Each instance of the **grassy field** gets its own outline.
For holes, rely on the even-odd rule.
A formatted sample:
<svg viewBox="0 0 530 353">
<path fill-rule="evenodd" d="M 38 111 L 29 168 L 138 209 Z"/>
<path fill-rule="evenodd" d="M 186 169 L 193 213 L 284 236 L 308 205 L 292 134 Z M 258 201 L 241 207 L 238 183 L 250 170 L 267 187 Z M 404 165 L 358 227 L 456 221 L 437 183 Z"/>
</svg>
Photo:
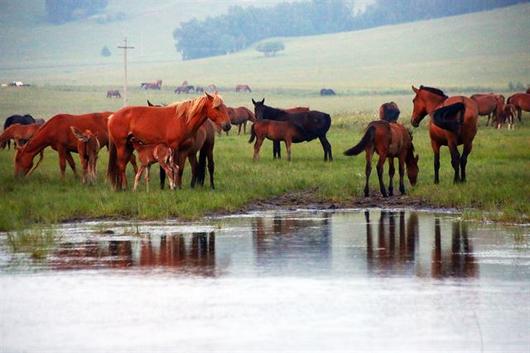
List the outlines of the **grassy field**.
<svg viewBox="0 0 530 353">
<path fill-rule="evenodd" d="M 364 180 L 364 158 L 360 156 L 353 158 L 343 156 L 341 152 L 358 142 L 368 121 L 373 120 L 380 102 L 396 100 L 402 108 L 402 121 L 408 125 L 412 95 L 382 96 L 367 95 L 345 96 L 326 99 L 296 92 L 277 94 L 261 91 L 272 105 L 283 106 L 309 104 L 316 109 L 330 111 L 333 115 L 333 124 L 329 136 L 335 159 L 332 163 L 324 163 L 322 149 L 318 142 L 298 144 L 293 147 L 293 162 L 273 161 L 271 142 L 266 142 L 262 150 L 262 159 L 258 162 L 252 162 L 252 145 L 247 144 L 248 136 L 222 136 L 216 140 L 216 173 L 217 189 L 211 192 L 208 188 L 193 190 L 189 188 L 189 168 L 186 169 L 184 189 L 174 192 L 157 190 L 156 168 L 153 169 L 152 191 L 113 193 L 103 177 L 108 156 L 106 150 L 101 151 L 99 163 L 99 183 L 94 187 L 83 186 L 68 169 L 66 181 L 60 181 L 56 153 L 48 149 L 43 162 L 33 175 L 23 180 L 15 180 L 13 176 L 13 151 L 0 151 L 0 230 L 13 229 L 35 223 L 54 223 L 73 218 L 120 217 L 145 219 L 173 217 L 193 218 L 215 211 L 234 211 L 253 201 L 268 198 L 295 190 L 315 190 L 316 197 L 321 200 L 341 202 L 361 197 Z M 468 165 L 468 183 L 464 185 L 453 185 L 449 154 L 446 148 L 442 152 L 441 185 L 433 186 L 432 153 L 425 123 L 414 131 L 414 142 L 420 157 L 420 177 L 418 186 L 409 190 L 413 197 L 424 201 L 425 205 L 460 208 L 467 216 L 507 221 L 528 222 L 530 213 L 529 194 L 530 126 L 528 122 L 518 125 L 515 131 L 500 131 L 484 127 L 483 120 Z M 0 90 L 0 113 L 3 117 L 14 111 L 26 111 L 45 117 L 59 111 L 80 112 L 117 109 L 120 102 L 104 99 L 97 88 L 63 88 L 37 88 Z M 224 100 L 230 105 L 248 104 L 251 96 L 228 94 Z M 144 91 L 132 91 L 132 104 L 142 104 L 145 98 Z M 149 97 L 154 100 L 168 102 L 172 95 L 163 91 Z M 370 182 L 376 193 L 377 178 L 374 172 Z"/>
</svg>

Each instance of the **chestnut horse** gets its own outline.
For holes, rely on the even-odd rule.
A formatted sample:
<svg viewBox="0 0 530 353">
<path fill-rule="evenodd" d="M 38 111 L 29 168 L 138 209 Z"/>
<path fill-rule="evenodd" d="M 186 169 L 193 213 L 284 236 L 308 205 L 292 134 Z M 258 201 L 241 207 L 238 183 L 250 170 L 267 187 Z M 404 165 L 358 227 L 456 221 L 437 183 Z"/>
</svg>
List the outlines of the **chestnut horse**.
<svg viewBox="0 0 530 353">
<path fill-rule="evenodd" d="M 506 104 L 498 115 L 496 121 L 496 126 L 499 130 L 502 126 L 502 124 L 506 123 L 509 130 L 514 128 L 514 123 L 517 112 L 516 107 L 512 104 Z"/>
<path fill-rule="evenodd" d="M 522 116 L 522 111 L 530 112 L 530 94 L 526 93 L 518 93 L 509 97 L 507 101 L 508 104 L 513 104 L 515 107 L 517 111 L 517 117 L 519 121 L 520 122 L 521 122 Z"/>
<path fill-rule="evenodd" d="M 279 121 L 262 119 L 256 121 L 251 127 L 251 135 L 248 142 L 251 143 L 255 140 L 253 161 L 257 161 L 259 158 L 259 152 L 262 144 L 265 138 L 275 141 L 284 141 L 286 146 L 288 157 L 288 161 L 291 161 L 291 144 L 305 141 L 304 131 L 290 121 Z"/>
<path fill-rule="evenodd" d="M 252 92 L 252 91 L 249 85 L 245 84 L 238 84 L 235 89 L 236 92 Z"/>
<path fill-rule="evenodd" d="M 394 160 L 397 156 L 399 163 L 399 189 L 401 194 L 405 194 L 404 177 L 405 164 L 407 171 L 407 175 L 412 186 L 416 184 L 419 170 L 418 165 L 419 155 L 414 156 L 414 147 L 412 141 L 412 134 L 402 125 L 381 120 L 371 122 L 361 140 L 358 144 L 343 153 L 347 156 L 353 156 L 365 151 L 366 155 L 366 165 L 365 172 L 366 178 L 364 192 L 365 197 L 369 197 L 369 179 L 371 172 L 371 162 L 374 151 L 380 156 L 377 165 L 377 172 L 379 181 L 380 191 L 383 197 L 393 196 L 393 178 L 395 173 Z M 389 178 L 388 195 L 383 181 L 383 172 L 384 164 L 387 158 L 389 162 Z"/>
<path fill-rule="evenodd" d="M 103 112 L 80 115 L 76 115 L 62 114 L 56 115 L 50 119 L 38 130 L 24 147 L 17 151 L 15 162 L 15 176 L 24 176 L 36 169 L 42 158 L 42 154 L 37 164 L 33 168 L 33 160 L 35 156 L 49 146 L 58 152 L 60 169 L 62 178 L 65 176 L 66 163 L 67 161 L 75 175 L 77 174 L 71 152 L 77 152 L 77 139 L 73 134 L 70 128 L 72 126 L 82 131 L 89 129 L 97 136 L 101 147 L 107 145 L 108 141 L 107 127 L 107 121 L 112 112 Z"/>
<path fill-rule="evenodd" d="M 440 146 L 448 146 L 451 154 L 451 163 L 454 170 L 454 182 L 465 182 L 466 178 L 466 170 L 467 158 L 472 149 L 472 143 L 477 131 L 478 115 L 478 108 L 476 103 L 472 99 L 462 96 L 447 97 L 441 90 L 434 88 L 421 86 L 418 88 L 411 86 L 416 95 L 413 100 L 414 107 L 411 119 L 411 123 L 414 127 L 418 127 L 422 119 L 428 114 L 432 116 L 429 126 L 429 131 L 432 147 L 434 154 L 434 183 L 439 184 L 440 152 Z M 454 121 L 451 125 L 456 126 L 455 130 L 451 131 L 436 124 L 435 119 L 440 122 L 447 121 Z M 451 115 L 445 115 L 447 109 L 451 111 L 450 105 L 460 104 L 462 110 Z M 462 144 L 464 145 L 462 155 L 460 155 L 457 146 Z M 442 110 L 439 108 L 446 108 Z"/>
<path fill-rule="evenodd" d="M 234 108 L 228 107 L 228 112 L 232 125 L 238 126 L 238 135 L 240 135 L 241 130 L 243 126 L 244 135 L 246 133 L 246 129 L 247 121 L 255 122 L 254 113 L 247 108 L 242 106 Z M 228 136 L 228 131 L 227 134 Z"/>
<path fill-rule="evenodd" d="M 198 129 L 208 118 L 226 131 L 230 129 L 230 122 L 226 107 L 221 97 L 215 94 L 211 95 L 205 92 L 205 96 L 164 107 L 145 107 L 141 106 L 131 107 L 125 107 L 113 114 L 108 123 L 110 149 L 108 169 L 108 176 L 115 190 L 123 190 L 127 182 L 125 171 L 125 167 L 132 153 L 132 148 L 126 139 L 130 133 L 146 144 L 164 144 L 171 148 L 177 153 L 181 147 L 182 143 L 196 134 Z"/>
<path fill-rule="evenodd" d="M 82 182 L 84 183 L 95 184 L 97 177 L 97 164 L 98 154 L 101 147 L 100 143 L 96 135 L 92 131 L 88 129 L 83 132 L 71 125 L 71 131 L 77 139 L 77 150 L 83 170 Z"/>
<path fill-rule="evenodd" d="M 476 94 L 469 97 L 476 102 L 478 107 L 478 116 L 487 116 L 487 121 L 486 126 L 490 125 L 490 119 L 492 127 L 498 115 L 502 110 L 504 103 L 503 97 L 492 93 L 488 94 Z"/>
<path fill-rule="evenodd" d="M 399 119 L 400 111 L 396 103 L 394 101 L 382 104 L 379 110 L 379 114 L 380 120 L 383 120 L 389 122 L 395 122 Z"/>
<path fill-rule="evenodd" d="M 30 114 L 20 115 L 16 114 L 16 115 L 9 116 L 4 122 L 4 131 L 10 126 L 14 124 L 19 124 L 24 125 L 33 124 L 37 122 Z M 10 148 L 10 139 L 4 141 L 0 146 L 2 149 L 6 147 L 7 146 L 9 150 Z"/>
<path fill-rule="evenodd" d="M 9 126 L 0 136 L 0 146 L 6 146 L 8 141 L 13 140 L 15 141 L 15 146 L 20 147 L 26 143 L 35 133 L 41 126 L 41 124 L 35 124 L 23 125 L 17 123 Z"/>
</svg>

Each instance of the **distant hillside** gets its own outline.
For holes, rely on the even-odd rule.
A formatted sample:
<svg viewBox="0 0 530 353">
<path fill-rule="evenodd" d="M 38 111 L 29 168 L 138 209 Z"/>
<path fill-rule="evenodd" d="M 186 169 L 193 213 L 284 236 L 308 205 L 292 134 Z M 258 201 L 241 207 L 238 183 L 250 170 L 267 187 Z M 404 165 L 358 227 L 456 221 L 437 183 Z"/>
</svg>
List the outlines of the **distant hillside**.
<svg viewBox="0 0 530 353">
<path fill-rule="evenodd" d="M 283 38 L 286 49 L 275 57 L 266 58 L 252 48 L 235 54 L 200 60 L 167 62 L 140 62 L 141 55 L 140 50 L 132 51 L 129 78 L 131 85 L 137 87 L 140 81 L 163 79 L 165 85 L 174 86 L 185 79 L 194 84 L 206 85 L 213 82 L 220 86 L 231 87 L 238 83 L 245 83 L 258 88 L 277 89 L 281 88 L 314 89 L 331 86 L 339 91 L 367 88 L 408 88 L 411 83 L 447 86 L 466 86 L 507 87 L 508 81 L 530 83 L 530 20 L 530 4 L 523 4 L 490 11 L 426 21 L 389 26 L 360 31 L 307 37 Z M 114 64 L 19 70 L 0 69 L 0 80 L 21 79 L 36 83 L 59 84 L 120 86 L 122 79 L 122 64 L 118 61 Z"/>
</svg>

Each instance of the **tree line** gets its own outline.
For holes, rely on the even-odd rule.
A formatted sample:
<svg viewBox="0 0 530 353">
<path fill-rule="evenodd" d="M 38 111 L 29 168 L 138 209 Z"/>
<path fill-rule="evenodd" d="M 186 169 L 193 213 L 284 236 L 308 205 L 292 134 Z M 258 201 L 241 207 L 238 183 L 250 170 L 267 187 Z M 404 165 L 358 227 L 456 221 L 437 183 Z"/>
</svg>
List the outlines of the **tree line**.
<svg viewBox="0 0 530 353">
<path fill-rule="evenodd" d="M 78 19 L 85 18 L 102 11 L 108 4 L 108 0 L 45 0 L 45 9 L 48 21 L 54 24 L 61 24 Z"/>
<path fill-rule="evenodd" d="M 491 9 L 529 1 L 529 0 L 377 0 L 361 13 L 355 14 L 353 0 L 309 0 L 311 1 L 283 2 L 271 7 L 239 6 L 232 6 L 226 14 L 199 20 L 195 18 L 180 24 L 174 31 L 173 35 L 177 51 L 181 53 L 183 59 L 186 60 L 231 53 L 246 48 L 256 42 L 266 38 L 300 36 L 350 31 L 385 25 L 449 16 Z"/>
</svg>

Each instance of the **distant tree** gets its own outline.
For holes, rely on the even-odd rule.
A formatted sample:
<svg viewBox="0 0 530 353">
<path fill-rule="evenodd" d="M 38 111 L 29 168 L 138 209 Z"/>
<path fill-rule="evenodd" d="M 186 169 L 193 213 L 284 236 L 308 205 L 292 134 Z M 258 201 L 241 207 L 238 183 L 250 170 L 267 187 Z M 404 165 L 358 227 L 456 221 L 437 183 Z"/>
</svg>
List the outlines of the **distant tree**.
<svg viewBox="0 0 530 353">
<path fill-rule="evenodd" d="M 111 56 L 111 52 L 107 46 L 105 45 L 101 50 L 101 56 L 106 57 L 107 57 Z"/>
<path fill-rule="evenodd" d="M 285 47 L 283 43 L 278 41 L 270 41 L 272 42 L 268 42 L 260 43 L 256 48 L 257 52 L 261 52 L 266 56 L 275 56 L 278 51 L 281 51 L 285 49 Z"/>
<path fill-rule="evenodd" d="M 58 24 L 65 23 L 80 18 L 85 18 L 101 11 L 108 5 L 108 0 L 45 0 L 45 8 L 48 19 L 51 23 Z"/>
</svg>

